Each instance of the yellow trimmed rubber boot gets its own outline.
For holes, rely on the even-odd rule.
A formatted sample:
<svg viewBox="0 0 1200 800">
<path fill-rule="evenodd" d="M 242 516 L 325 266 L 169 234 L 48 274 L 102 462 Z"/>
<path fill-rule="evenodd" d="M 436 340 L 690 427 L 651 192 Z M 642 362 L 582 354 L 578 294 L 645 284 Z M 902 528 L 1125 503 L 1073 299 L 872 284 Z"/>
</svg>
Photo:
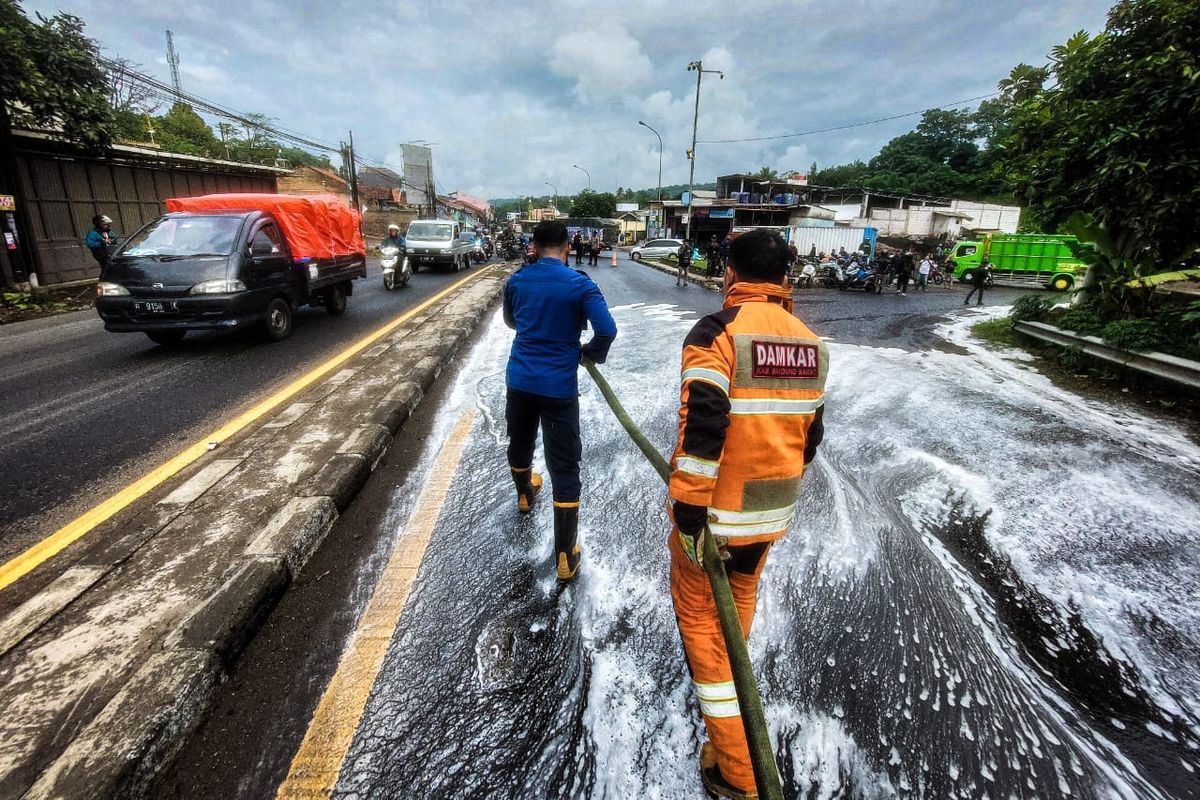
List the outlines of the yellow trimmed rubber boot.
<svg viewBox="0 0 1200 800">
<path fill-rule="evenodd" d="M 579 502 L 564 502 L 554 501 L 554 531 L 558 581 L 569 582 L 575 578 L 581 562 L 581 551 L 577 541 Z"/>
<path fill-rule="evenodd" d="M 528 513 L 532 511 L 534 500 L 541 489 L 543 484 L 541 475 L 530 468 L 520 469 L 509 467 L 517 490 L 518 500 L 518 512 L 523 513 Z"/>
<path fill-rule="evenodd" d="M 702 746 L 700 757 L 700 773 L 703 786 L 711 795 L 721 798 L 729 798 L 733 800 L 758 800 L 758 795 L 756 791 L 743 790 L 733 786 L 724 779 L 717 764 L 716 751 L 711 742 L 705 742 Z"/>
</svg>

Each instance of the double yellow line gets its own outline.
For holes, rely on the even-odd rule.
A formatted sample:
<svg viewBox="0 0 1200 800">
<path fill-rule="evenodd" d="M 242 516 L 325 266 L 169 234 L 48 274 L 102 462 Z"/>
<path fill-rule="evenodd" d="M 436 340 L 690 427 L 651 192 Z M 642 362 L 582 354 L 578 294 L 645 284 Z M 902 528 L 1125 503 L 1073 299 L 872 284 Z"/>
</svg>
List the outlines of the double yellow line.
<svg viewBox="0 0 1200 800">
<path fill-rule="evenodd" d="M 370 346 L 431 306 L 468 283 L 490 273 L 492 268 L 488 267 L 460 280 L 364 337 L 213 432 L 205 436 L 147 474 L 81 515 L 52 534 L 0 566 L 0 592 L 172 477 L 207 453 L 209 442 L 223 442 L 306 389 Z"/>
</svg>

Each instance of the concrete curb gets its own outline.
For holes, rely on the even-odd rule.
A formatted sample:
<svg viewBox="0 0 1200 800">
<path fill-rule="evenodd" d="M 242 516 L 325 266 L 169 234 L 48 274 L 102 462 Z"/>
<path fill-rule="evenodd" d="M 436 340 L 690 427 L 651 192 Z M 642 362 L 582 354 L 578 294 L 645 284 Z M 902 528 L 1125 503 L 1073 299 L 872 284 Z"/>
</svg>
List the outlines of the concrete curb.
<svg viewBox="0 0 1200 800">
<path fill-rule="evenodd" d="M 1013 331 L 1047 342 L 1065 347 L 1076 347 L 1091 356 L 1151 376 L 1191 388 L 1200 389 L 1200 363 L 1167 354 L 1156 352 L 1134 352 L 1115 347 L 1094 336 L 1085 336 L 1044 323 L 1028 321 L 1014 321 Z"/>
<path fill-rule="evenodd" d="M 10 751 L 0 758 L 0 796 L 31 798 L 142 797 L 206 714 L 216 687 L 312 555 L 335 528 L 336 519 L 358 493 L 429 386 L 464 345 L 501 293 L 507 272 L 502 266 L 468 283 L 350 361 L 343 370 L 310 388 L 234 447 L 203 463 L 167 496 L 124 525 L 107 530 L 103 540 L 46 589 L 0 622 L 0 705 L 21 710 L 0 718 L 0 735 Z M 69 657 L 50 655 L 62 651 L 62 641 L 72 641 Z"/>
</svg>

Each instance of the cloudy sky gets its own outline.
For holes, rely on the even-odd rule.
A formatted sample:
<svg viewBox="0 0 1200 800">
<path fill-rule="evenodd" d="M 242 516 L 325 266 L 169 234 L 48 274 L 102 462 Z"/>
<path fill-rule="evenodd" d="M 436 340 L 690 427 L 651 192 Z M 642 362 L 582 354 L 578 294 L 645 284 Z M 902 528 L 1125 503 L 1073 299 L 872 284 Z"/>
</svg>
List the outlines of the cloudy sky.
<svg viewBox="0 0 1200 800">
<path fill-rule="evenodd" d="M 701 96 L 697 181 L 764 166 L 805 171 L 813 161 L 825 166 L 872 156 L 887 139 L 913 127 L 916 116 L 839 132 L 760 142 L 705 144 L 704 140 L 765 137 L 861 122 L 985 95 L 1018 62 L 1043 64 L 1050 49 L 1078 30 L 1101 30 L 1110 0 L 811 0 L 807 2 L 707 0 L 472 2 L 321 2 L 310 0 L 24 0 L 27 13 L 64 11 L 79 16 L 107 55 L 129 58 L 166 81 L 165 29 L 174 31 L 184 90 L 240 111 L 268 114 L 283 128 L 336 144 L 352 128 L 359 150 L 370 159 L 399 166 L 401 141 L 432 141 L 438 189 L 491 197 L 549 193 L 548 181 L 566 195 L 586 186 L 585 167 L 596 190 L 654 187 L 657 179 L 658 141 L 637 120 L 656 126 L 663 138 L 663 183 L 685 183 L 696 80 L 685 68 L 694 59 L 726 76 L 705 75 Z"/>
</svg>

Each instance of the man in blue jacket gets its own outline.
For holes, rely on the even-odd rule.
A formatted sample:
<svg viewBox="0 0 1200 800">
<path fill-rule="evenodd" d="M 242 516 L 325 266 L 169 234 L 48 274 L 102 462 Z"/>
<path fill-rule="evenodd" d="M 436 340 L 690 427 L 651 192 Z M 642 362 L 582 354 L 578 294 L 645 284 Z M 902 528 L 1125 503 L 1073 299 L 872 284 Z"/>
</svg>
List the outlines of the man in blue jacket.
<svg viewBox="0 0 1200 800">
<path fill-rule="evenodd" d="M 541 476 L 531 470 L 538 427 L 542 428 L 544 453 L 551 480 L 554 500 L 554 532 L 558 579 L 567 583 L 575 577 L 582 557 L 577 541 L 580 492 L 579 464 L 582 456 L 580 433 L 577 372 L 582 355 L 603 364 L 617 328 L 599 288 L 587 275 L 566 266 L 570 251 L 567 228 L 559 221 L 543 221 L 536 226 L 532 237 L 539 258 L 510 276 L 505 287 L 503 311 L 506 324 L 517 331 L 507 366 L 506 422 L 509 437 L 508 458 L 518 497 L 518 511 L 528 513 L 542 484 Z M 589 321 L 594 333 L 590 341 L 581 347 L 579 335 Z"/>
</svg>

